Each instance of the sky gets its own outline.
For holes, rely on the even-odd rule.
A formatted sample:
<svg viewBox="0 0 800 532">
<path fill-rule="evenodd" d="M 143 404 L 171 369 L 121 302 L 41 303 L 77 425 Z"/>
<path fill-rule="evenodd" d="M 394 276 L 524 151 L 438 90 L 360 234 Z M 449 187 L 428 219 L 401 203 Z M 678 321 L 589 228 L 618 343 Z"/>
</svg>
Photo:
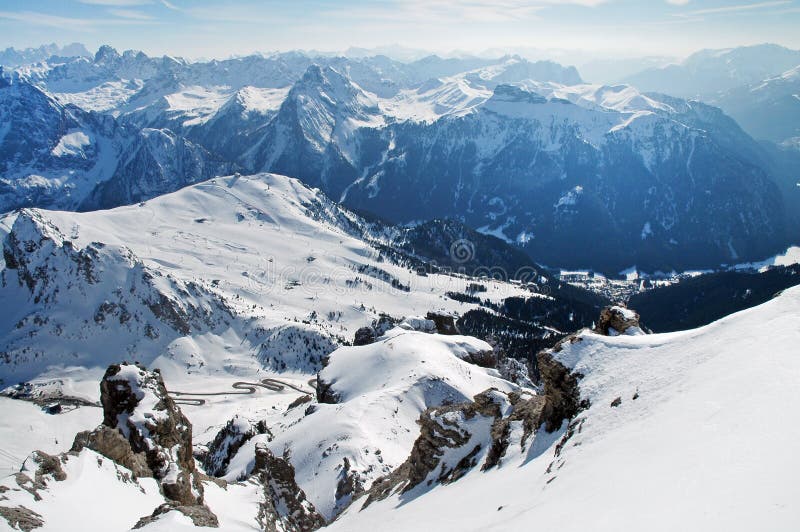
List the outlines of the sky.
<svg viewBox="0 0 800 532">
<path fill-rule="evenodd" d="M 659 56 L 681 57 L 702 48 L 721 48 L 770 42 L 800 50 L 800 0 L 294 0 L 1 0 L 0 5 L 0 48 L 37 46 L 44 43 L 83 42 L 91 51 L 106 43 L 118 49 L 137 49 L 152 55 L 175 55 L 192 59 L 213 58 L 290 49 L 340 51 L 352 47 L 400 46 L 442 53 L 457 51 L 476 53 L 489 49 L 507 51 L 538 49 L 582 50 L 592 54 L 618 57 Z"/>
</svg>

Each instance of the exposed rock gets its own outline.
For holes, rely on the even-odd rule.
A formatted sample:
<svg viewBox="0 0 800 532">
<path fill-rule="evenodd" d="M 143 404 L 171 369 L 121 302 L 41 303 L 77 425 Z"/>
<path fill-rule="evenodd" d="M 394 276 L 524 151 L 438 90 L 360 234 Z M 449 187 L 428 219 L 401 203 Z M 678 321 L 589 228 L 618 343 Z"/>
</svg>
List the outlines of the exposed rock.
<svg viewBox="0 0 800 532">
<path fill-rule="evenodd" d="M 298 397 L 287 406 L 287 411 L 292 409 L 298 406 L 308 403 L 312 401 L 312 395 L 301 395 Z"/>
<path fill-rule="evenodd" d="M 623 334 L 632 335 L 644 334 L 639 323 L 639 315 L 635 311 L 619 306 L 610 306 L 603 309 L 594 330 L 601 334 L 609 336 L 615 336 Z"/>
<path fill-rule="evenodd" d="M 315 530 L 325 525 L 326 521 L 317 511 L 313 504 L 307 499 L 305 494 L 295 481 L 295 471 L 289 460 L 283 457 L 277 457 L 262 443 L 258 443 L 255 450 L 255 465 L 252 474 L 263 487 L 264 491 L 264 500 L 260 505 L 257 519 L 261 528 L 268 531 L 307 532 Z"/>
<path fill-rule="evenodd" d="M 0 506 L 0 516 L 6 520 L 11 528 L 20 530 L 24 532 L 29 532 L 44 525 L 44 521 L 41 515 L 23 506 L 11 507 L 4 507 Z"/>
<path fill-rule="evenodd" d="M 496 368 L 497 364 L 497 356 L 494 350 L 485 350 L 483 351 L 479 351 L 468 353 L 461 357 L 463 360 L 482 367 L 489 368 Z"/>
<path fill-rule="evenodd" d="M 153 513 L 149 516 L 141 518 L 133 528 L 138 529 L 142 528 L 157 521 L 163 516 L 170 512 L 175 511 L 179 512 L 190 518 L 194 526 L 199 527 L 207 527 L 216 528 L 219 526 L 218 519 L 209 508 L 203 505 L 190 505 L 192 506 L 177 505 L 173 503 L 165 503 L 156 508 Z"/>
<path fill-rule="evenodd" d="M 418 486 L 453 482 L 462 477 L 466 472 L 480 464 L 483 470 L 496 466 L 507 456 L 513 442 L 518 442 L 521 451 L 540 428 L 552 433 L 562 427 L 564 421 L 572 418 L 588 404 L 581 402 L 578 384 L 579 375 L 573 374 L 547 351 L 542 351 L 537 356 L 542 392 L 538 395 L 514 392 L 507 394 L 491 389 L 475 396 L 473 402 L 431 408 L 422 413 L 419 420 L 420 432 L 408 459 L 390 474 L 375 481 L 368 493 L 362 508 L 393 493 L 406 493 Z M 504 365 L 506 371 L 528 372 L 523 363 L 517 361 Z M 568 337 L 563 341 L 579 341 L 578 337 Z"/>
<path fill-rule="evenodd" d="M 38 492 L 47 488 L 47 476 L 56 481 L 62 481 L 66 479 L 66 475 L 61 466 L 60 456 L 53 456 L 41 451 L 34 451 L 23 464 L 22 470 L 14 475 L 15 481 L 20 488 L 31 494 L 36 501 L 42 500 Z M 33 465 L 35 469 L 30 468 Z M 29 474 L 33 475 L 32 479 Z"/>
<path fill-rule="evenodd" d="M 543 394 L 546 400 L 543 412 L 543 419 L 546 423 L 546 431 L 552 432 L 560 428 L 564 420 L 573 418 L 585 405 L 581 402 L 578 381 L 579 376 L 570 372 L 564 365 L 554 359 L 548 351 L 543 351 L 537 354 L 537 363 L 543 387 Z M 576 337 L 567 337 L 566 341 L 580 340 Z M 559 344 L 553 349 L 559 349 Z"/>
<path fill-rule="evenodd" d="M 395 327 L 399 322 L 399 320 L 387 314 L 380 314 L 377 320 L 373 320 L 372 327 L 375 332 L 376 339 L 383 336 L 387 331 Z"/>
<path fill-rule="evenodd" d="M 218 433 L 208 447 L 208 451 L 201 461 L 207 474 L 216 477 L 223 476 L 231 459 L 241 447 L 254 436 L 258 434 L 263 434 L 268 432 L 265 422 L 261 421 L 254 424 L 248 420 L 237 415 L 229 421 Z"/>
<path fill-rule="evenodd" d="M 397 492 L 407 492 L 422 484 L 449 483 L 457 480 L 477 465 L 482 451 L 494 446 L 491 437 L 494 427 L 502 417 L 503 406 L 509 405 L 506 396 L 493 388 L 475 396 L 472 402 L 431 408 L 422 413 L 418 422 L 420 426 L 420 435 L 415 442 L 408 459 L 390 474 L 374 482 L 363 507 Z M 453 464 L 454 448 L 462 451 L 460 459 Z M 451 458 L 447 463 L 442 459 L 448 453 Z"/>
<path fill-rule="evenodd" d="M 513 358 L 505 357 L 498 361 L 497 368 L 502 378 L 526 388 L 533 388 L 534 384 L 531 378 L 533 368 L 530 363 Z"/>
<path fill-rule="evenodd" d="M 449 314 L 441 312 L 427 312 L 426 319 L 435 322 L 436 329 L 439 334 L 454 335 L 460 334 L 455 321 L 455 317 Z"/>
<path fill-rule="evenodd" d="M 373 343 L 376 339 L 375 332 L 372 327 L 362 327 L 357 330 L 354 337 L 353 344 L 355 346 L 367 345 Z"/>
<path fill-rule="evenodd" d="M 153 473 L 149 466 L 144 452 L 134 452 L 129 441 L 117 430 L 103 425 L 92 431 L 85 431 L 77 434 L 70 451 L 77 453 L 86 448 L 93 450 L 130 470 L 135 477 L 154 477 Z"/>
<path fill-rule="evenodd" d="M 191 424 L 169 396 L 159 372 L 146 370 L 142 365 L 124 363 L 111 365 L 107 370 L 101 382 L 101 401 L 104 413 L 103 425 L 91 433 L 79 433 L 73 445 L 73 450 L 77 451 L 84 447 L 90 448 L 127 467 L 138 476 L 152 476 L 158 480 L 164 496 L 179 505 L 198 505 L 203 503 L 203 489 L 196 471 L 192 453 Z"/>
<path fill-rule="evenodd" d="M 338 404 L 341 400 L 338 394 L 333 389 L 333 382 L 327 382 L 322 379 L 318 373 L 317 378 L 316 392 L 317 402 L 325 404 Z"/>
<path fill-rule="evenodd" d="M 363 483 L 359 478 L 358 473 L 351 468 L 350 460 L 344 456 L 342 467 L 340 473 L 335 495 L 337 503 L 336 514 L 343 510 L 356 498 L 364 491 Z"/>
<path fill-rule="evenodd" d="M 524 445 L 540 426 L 544 420 L 544 412 L 547 398 L 539 395 L 530 395 L 524 396 L 513 392 L 508 398 L 513 409 L 509 415 L 496 420 L 492 427 L 491 434 L 492 444 L 481 469 L 485 470 L 498 465 L 506 454 L 511 443 L 511 432 L 515 422 L 522 422 L 522 434 L 519 444 Z"/>
</svg>

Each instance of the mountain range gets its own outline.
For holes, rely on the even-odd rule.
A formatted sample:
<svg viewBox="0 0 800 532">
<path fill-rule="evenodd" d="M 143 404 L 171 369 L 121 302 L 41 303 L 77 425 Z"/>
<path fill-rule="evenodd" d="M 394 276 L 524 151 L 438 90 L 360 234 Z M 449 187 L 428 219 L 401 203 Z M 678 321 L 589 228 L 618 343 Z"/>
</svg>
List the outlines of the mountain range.
<svg viewBox="0 0 800 532">
<path fill-rule="evenodd" d="M 613 273 L 634 265 L 647 271 L 672 271 L 759 259 L 787 247 L 797 236 L 797 196 L 787 182 L 793 180 L 794 164 L 754 141 L 730 118 L 712 106 L 628 87 L 584 84 L 575 68 L 512 56 L 499 59 L 429 57 L 406 64 L 379 56 L 354 59 L 289 53 L 198 63 L 102 47 L 93 58 L 55 59 L 4 73 L 3 99 L 23 110 L 3 122 L 17 133 L 0 136 L 0 151 L 4 152 L 3 209 L 31 206 L 89 210 L 139 202 L 222 173 L 274 172 L 294 176 L 359 212 L 373 212 L 395 223 L 413 223 L 437 217 L 452 218 L 516 246 L 541 264 L 590 268 Z M 60 126 L 49 131 L 35 126 L 37 116 L 57 116 Z M 792 55 L 780 52 L 774 62 L 789 61 Z M 706 53 L 686 63 L 692 64 L 715 54 Z"/>
</svg>

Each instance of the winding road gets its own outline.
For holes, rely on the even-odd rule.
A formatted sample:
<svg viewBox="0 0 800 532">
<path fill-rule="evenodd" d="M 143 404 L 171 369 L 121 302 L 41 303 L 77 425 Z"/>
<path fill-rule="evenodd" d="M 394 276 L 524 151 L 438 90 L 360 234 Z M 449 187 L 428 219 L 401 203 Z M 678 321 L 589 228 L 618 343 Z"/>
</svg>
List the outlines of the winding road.
<svg viewBox="0 0 800 532">
<path fill-rule="evenodd" d="M 206 400 L 198 397 L 233 395 L 250 395 L 255 393 L 259 387 L 274 392 L 280 392 L 287 388 L 289 388 L 306 395 L 314 395 L 314 392 L 305 390 L 293 384 L 273 378 L 265 378 L 258 382 L 251 382 L 239 381 L 235 382 L 230 386 L 234 389 L 230 391 L 214 392 L 198 392 L 168 391 L 168 394 L 173 397 L 175 403 L 184 405 L 195 406 L 205 406 Z M 311 388 L 316 389 L 317 378 L 312 378 L 307 382 Z"/>
</svg>

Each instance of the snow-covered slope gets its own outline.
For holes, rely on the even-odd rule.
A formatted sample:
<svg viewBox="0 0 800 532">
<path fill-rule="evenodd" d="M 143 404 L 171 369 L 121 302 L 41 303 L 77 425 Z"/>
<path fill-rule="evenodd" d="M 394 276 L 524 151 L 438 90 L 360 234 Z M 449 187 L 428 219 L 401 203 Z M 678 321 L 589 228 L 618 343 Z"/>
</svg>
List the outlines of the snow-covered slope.
<svg viewBox="0 0 800 532">
<path fill-rule="evenodd" d="M 779 143 L 800 137 L 800 65 L 780 74 L 762 81 L 733 89 L 722 94 L 717 100 L 717 104 L 734 118 L 755 138 L 768 140 Z"/>
<path fill-rule="evenodd" d="M 320 398 L 323 402 L 314 405 L 311 411 L 296 409 L 271 428 L 273 436 L 257 436 L 244 445 L 230 462 L 225 479 L 234 480 L 248 473 L 253 467 L 255 445 L 265 441 L 274 453 L 280 454 L 289 449 L 297 481 L 318 510 L 329 519 L 347 506 L 355 495 L 370 488 L 375 479 L 391 472 L 407 458 L 419 433 L 418 420 L 422 412 L 431 407 L 471 400 L 473 396 L 492 387 L 508 393 L 519 387 L 500 378 L 496 371 L 475 366 L 461 359 L 473 353 L 491 352 L 491 346 L 474 338 L 463 336 L 444 336 L 396 328 L 375 343 L 365 346 L 341 348 L 330 355 L 330 363 L 319 374 L 317 387 L 325 387 Z"/>
<path fill-rule="evenodd" d="M 793 476 L 800 464 L 795 448 L 800 429 L 788 419 L 800 406 L 796 391 L 800 378 L 800 364 L 796 348 L 800 339 L 797 318 L 800 313 L 800 289 L 794 287 L 766 304 L 736 314 L 700 329 L 660 335 L 605 337 L 585 332 L 555 355 L 558 360 L 583 376 L 579 384 L 582 396 L 592 404 L 572 421 L 564 440 L 550 442 L 531 459 L 522 458 L 485 472 L 474 470 L 453 484 L 438 486 L 415 499 L 393 495 L 360 511 L 360 500 L 329 528 L 336 530 L 409 530 L 424 522 L 426 527 L 466 530 L 526 530 L 534 526 L 546 530 L 608 530 L 631 529 L 664 530 L 751 530 L 755 528 L 792 531 L 800 518 L 799 490 Z"/>
<path fill-rule="evenodd" d="M 217 178 L 135 206 L 81 214 L 24 209 L 16 218 L 5 242 L 5 266 L 0 297 L 3 303 L 1 378 L 8 384 L 73 365 L 100 367 L 123 356 L 149 363 L 160 357 L 182 375 L 186 370 L 235 374 L 265 367 L 311 372 L 318 370 L 321 358 L 383 312 L 396 316 L 424 314 L 432 310 L 454 311 L 471 307 L 442 297 L 445 291 L 465 292 L 469 279 L 440 275 L 424 276 L 385 261 L 379 250 L 359 238 L 358 219 L 320 194 L 289 178 L 272 175 Z M 512 285 L 491 282 L 486 297 L 493 299 L 529 293 Z"/>
</svg>

